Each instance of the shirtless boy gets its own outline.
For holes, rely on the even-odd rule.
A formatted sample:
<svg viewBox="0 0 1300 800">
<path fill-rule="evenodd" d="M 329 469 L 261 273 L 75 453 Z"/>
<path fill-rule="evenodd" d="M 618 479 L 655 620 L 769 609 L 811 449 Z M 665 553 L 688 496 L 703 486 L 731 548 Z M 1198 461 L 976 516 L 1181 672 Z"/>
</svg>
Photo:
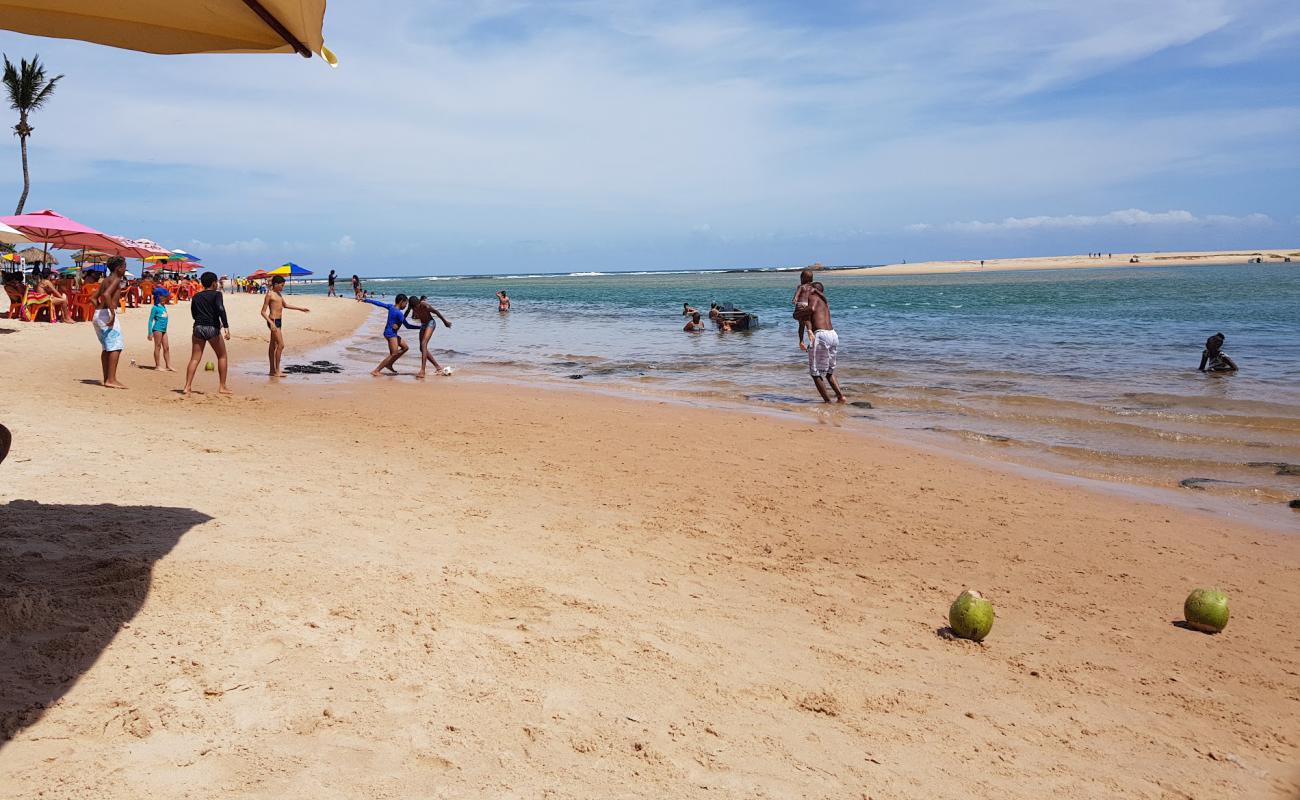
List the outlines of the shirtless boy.
<svg viewBox="0 0 1300 800">
<path fill-rule="evenodd" d="M 309 313 L 309 309 L 288 304 L 282 293 L 286 278 L 277 274 L 271 280 L 270 289 L 265 296 L 261 314 L 266 321 L 270 332 L 268 349 L 269 375 L 273 377 L 286 377 L 281 368 L 281 358 L 285 346 L 282 328 L 282 313 L 286 309 Z"/>
<path fill-rule="evenodd" d="M 498 310 L 502 313 L 510 312 L 510 300 L 507 294 L 503 289 L 495 294 L 498 300 Z"/>
<path fill-rule="evenodd" d="M 102 385 L 107 388 L 126 389 L 117 379 L 117 368 L 124 345 L 121 322 L 118 313 L 125 284 L 126 263 L 124 257 L 114 256 L 107 260 L 107 276 L 101 281 L 95 294 L 95 309 L 92 319 L 94 328 L 102 349 L 101 355 Z"/>
<path fill-rule="evenodd" d="M 831 402 L 826 386 L 827 381 L 833 390 L 838 403 L 845 403 L 846 399 L 834 375 L 838 345 L 838 336 L 833 327 L 828 303 L 820 288 L 808 292 L 807 320 L 812 332 L 811 341 L 807 348 L 810 375 L 824 402 Z M 803 322 L 799 325 L 802 331 Z"/>
</svg>

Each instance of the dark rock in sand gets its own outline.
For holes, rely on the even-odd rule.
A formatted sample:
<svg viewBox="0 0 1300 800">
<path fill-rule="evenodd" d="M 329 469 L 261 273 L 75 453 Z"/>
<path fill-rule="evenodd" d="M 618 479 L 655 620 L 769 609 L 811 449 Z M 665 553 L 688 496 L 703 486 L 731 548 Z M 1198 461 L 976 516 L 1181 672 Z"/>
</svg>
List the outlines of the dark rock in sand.
<svg viewBox="0 0 1300 800">
<path fill-rule="evenodd" d="M 1190 477 L 1180 481 L 1179 485 L 1184 488 L 1200 490 L 1204 490 L 1204 484 L 1232 484 L 1236 482 L 1202 477 Z"/>
<path fill-rule="evenodd" d="M 1294 499 L 1288 503 L 1290 509 L 1300 510 L 1300 499 Z"/>
<path fill-rule="evenodd" d="M 853 401 L 849 404 L 854 407 L 861 408 L 870 409 L 874 408 L 873 404 L 867 401 Z"/>
<path fill-rule="evenodd" d="M 294 364 L 283 366 L 283 371 L 287 374 L 338 374 L 343 371 L 341 366 L 328 361 L 315 361 L 310 364 Z"/>
<path fill-rule="evenodd" d="M 585 377 L 581 374 L 573 374 L 568 376 L 569 379 L 576 380 L 580 380 Z"/>
<path fill-rule="evenodd" d="M 1293 464 L 1285 462 L 1247 462 L 1246 466 L 1254 468 L 1272 468 L 1276 470 L 1275 474 L 1283 476 L 1300 476 L 1300 465 Z"/>
</svg>

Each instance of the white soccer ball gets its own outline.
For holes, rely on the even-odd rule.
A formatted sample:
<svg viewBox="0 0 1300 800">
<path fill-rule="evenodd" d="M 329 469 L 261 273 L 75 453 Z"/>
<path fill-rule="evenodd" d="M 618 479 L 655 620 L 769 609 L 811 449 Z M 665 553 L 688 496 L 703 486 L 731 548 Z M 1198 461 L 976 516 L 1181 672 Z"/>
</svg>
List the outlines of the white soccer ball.
<svg viewBox="0 0 1300 800">
<path fill-rule="evenodd" d="M 447 366 L 442 369 L 442 375 L 449 376 L 453 374 L 453 370 L 451 366 Z"/>
</svg>

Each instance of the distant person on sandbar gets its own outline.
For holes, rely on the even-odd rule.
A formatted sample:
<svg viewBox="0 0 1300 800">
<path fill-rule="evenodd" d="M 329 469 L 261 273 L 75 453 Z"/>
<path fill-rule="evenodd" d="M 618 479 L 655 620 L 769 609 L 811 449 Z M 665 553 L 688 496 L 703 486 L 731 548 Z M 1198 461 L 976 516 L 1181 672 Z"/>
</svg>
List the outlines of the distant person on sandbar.
<svg viewBox="0 0 1300 800">
<path fill-rule="evenodd" d="M 328 275 L 327 281 L 328 285 L 327 297 L 337 297 L 336 286 L 336 271 L 332 268 Z"/>
<path fill-rule="evenodd" d="M 699 312 L 687 303 L 683 303 L 682 316 L 688 316 L 697 315 Z"/>
<path fill-rule="evenodd" d="M 265 296 L 261 315 L 267 323 L 269 332 L 268 357 L 270 377 L 286 377 L 281 368 L 281 360 L 285 344 L 282 327 L 282 317 L 284 309 L 306 312 L 310 312 L 308 308 L 290 305 L 283 296 L 284 276 L 276 275 L 271 279 L 270 289 Z"/>
<path fill-rule="evenodd" d="M 846 398 L 840 388 L 834 374 L 837 363 L 838 336 L 833 327 L 828 302 L 819 283 L 814 282 L 814 290 L 809 295 L 809 303 L 806 320 L 801 322 L 801 338 L 805 322 L 812 329 L 812 338 L 807 350 L 810 375 L 824 402 L 831 402 L 826 386 L 828 382 L 835 394 L 837 403 L 846 403 Z"/>
<path fill-rule="evenodd" d="M 170 348 L 167 334 L 168 324 L 167 302 L 169 294 L 165 288 L 159 287 L 152 291 L 152 305 L 147 329 L 148 337 L 154 344 L 154 370 L 159 370 L 165 364 L 166 371 L 170 372 L 174 371 L 170 363 Z"/>
<path fill-rule="evenodd" d="M 422 296 L 417 300 L 411 298 L 407 314 L 415 317 L 419 324 L 419 336 L 421 355 L 420 367 L 416 377 L 423 380 L 426 376 L 426 362 L 433 365 L 436 373 L 443 373 L 443 368 L 431 353 L 428 346 L 436 327 L 435 319 L 440 320 L 446 329 L 453 326 L 440 311 L 427 302 L 427 296 Z"/>
<path fill-rule="evenodd" d="M 388 310 L 383 334 L 389 353 L 372 372 L 372 376 L 380 376 L 382 370 L 386 369 L 393 374 L 398 374 L 394 367 L 395 362 L 408 352 L 409 348 L 398 335 L 403 327 L 418 330 L 419 326 L 410 323 L 406 320 L 404 312 L 408 297 L 404 294 L 398 294 L 393 305 L 369 298 L 365 298 L 364 302 Z"/>
<path fill-rule="evenodd" d="M 118 313 L 125 284 L 126 261 L 122 256 L 111 256 L 107 262 L 107 276 L 100 283 L 95 294 L 95 310 L 92 317 L 93 326 L 102 349 L 101 355 L 102 385 L 107 388 L 126 389 L 117 379 L 117 369 L 124 343 L 121 322 Z"/>
<path fill-rule="evenodd" d="M 1223 353 L 1221 349 L 1226 339 L 1223 333 L 1219 332 L 1206 339 L 1205 348 L 1202 354 L 1198 370 L 1202 372 L 1215 373 L 1226 373 L 1238 371 L 1238 367 L 1232 359 Z"/>
<path fill-rule="evenodd" d="M 496 297 L 498 300 L 498 309 L 500 313 L 506 313 L 510 311 L 511 302 L 507 294 L 504 290 L 496 292 Z"/>
<path fill-rule="evenodd" d="M 686 332 L 696 332 L 703 331 L 705 326 L 701 319 L 701 314 L 696 310 L 692 315 L 690 320 L 686 323 L 683 329 Z"/>
<path fill-rule="evenodd" d="M 202 273 L 200 280 L 203 290 L 195 294 L 190 302 L 193 321 L 191 358 L 187 366 L 185 384 L 181 394 L 187 396 L 191 394 L 193 380 L 206 348 L 210 346 L 217 358 L 217 367 L 219 382 L 218 394 L 227 395 L 233 394 L 227 386 L 228 362 L 226 343 L 230 338 L 230 329 L 222 294 L 214 288 L 217 282 L 217 275 L 211 271 Z"/>
</svg>

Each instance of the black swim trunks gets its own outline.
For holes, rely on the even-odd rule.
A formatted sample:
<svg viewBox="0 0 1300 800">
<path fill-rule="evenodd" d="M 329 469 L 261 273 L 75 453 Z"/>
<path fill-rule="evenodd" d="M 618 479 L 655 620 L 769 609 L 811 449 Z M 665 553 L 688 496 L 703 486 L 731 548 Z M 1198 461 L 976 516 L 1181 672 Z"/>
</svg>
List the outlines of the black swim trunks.
<svg viewBox="0 0 1300 800">
<path fill-rule="evenodd" d="M 193 327 L 193 334 L 194 338 L 206 341 L 210 341 L 217 338 L 220 334 L 220 328 L 208 325 L 195 324 Z"/>
</svg>

